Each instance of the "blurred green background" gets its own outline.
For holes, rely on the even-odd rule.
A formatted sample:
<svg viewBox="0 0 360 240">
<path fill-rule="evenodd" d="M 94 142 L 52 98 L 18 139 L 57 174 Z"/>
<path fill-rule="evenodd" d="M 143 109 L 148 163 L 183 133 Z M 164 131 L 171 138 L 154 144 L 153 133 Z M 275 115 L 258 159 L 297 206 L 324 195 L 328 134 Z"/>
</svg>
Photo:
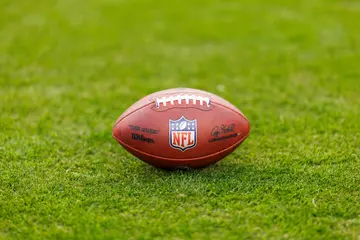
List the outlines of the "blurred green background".
<svg viewBox="0 0 360 240">
<path fill-rule="evenodd" d="M 360 67 L 360 1 L 304 0 L 299 1 L 231 0 L 156 1 L 152 0 L 38 0 L 1 0 L 0 8 L 0 238 L 31 239 L 317 239 L 360 239 L 360 233 L 360 159 Z M 244 112 L 252 124 L 252 134 L 241 147 L 220 163 L 200 171 L 168 172 L 150 167 L 125 152 L 111 137 L 111 129 L 117 117 L 135 101 L 150 93 L 173 87 L 192 87 L 212 92 L 230 101 Z"/>
</svg>

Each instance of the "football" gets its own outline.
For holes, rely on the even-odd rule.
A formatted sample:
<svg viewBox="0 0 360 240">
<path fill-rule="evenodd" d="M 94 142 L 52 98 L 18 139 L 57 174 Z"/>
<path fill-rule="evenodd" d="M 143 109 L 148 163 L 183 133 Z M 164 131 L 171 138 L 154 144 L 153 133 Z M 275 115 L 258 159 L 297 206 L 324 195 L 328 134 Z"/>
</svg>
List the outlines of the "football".
<svg viewBox="0 0 360 240">
<path fill-rule="evenodd" d="M 159 168 L 172 169 L 202 168 L 212 164 L 222 159 L 235 150 L 247 137 L 250 131 L 250 123 L 240 110 L 230 103 L 217 95 L 201 90 L 186 88 L 176 88 L 157 92 L 149 95 L 136 102 L 120 115 L 115 124 L 112 132 L 113 136 L 128 152 L 147 163 Z"/>
</svg>

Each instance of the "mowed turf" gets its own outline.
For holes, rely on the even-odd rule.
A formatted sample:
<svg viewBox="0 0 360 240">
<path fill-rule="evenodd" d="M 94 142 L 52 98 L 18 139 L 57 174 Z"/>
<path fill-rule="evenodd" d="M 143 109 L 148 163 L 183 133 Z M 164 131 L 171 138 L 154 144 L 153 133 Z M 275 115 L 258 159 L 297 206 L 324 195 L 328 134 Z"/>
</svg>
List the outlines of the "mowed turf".
<svg viewBox="0 0 360 240">
<path fill-rule="evenodd" d="M 360 233 L 360 17 L 359 1 L 304 0 L 300 1 L 220 0 L 143 0 L 60 0 L 18 1 L 2 0 L 0 6 L 0 239 L 7 239 L 292 239 L 360 239 Z M 168 172 L 156 169 L 131 156 L 112 139 L 111 131 L 116 118 L 135 101 L 152 92 L 173 87 L 191 87 L 210 91 L 230 101 L 241 109 L 250 120 L 252 128 L 250 136 L 232 155 L 205 170 Z"/>
</svg>

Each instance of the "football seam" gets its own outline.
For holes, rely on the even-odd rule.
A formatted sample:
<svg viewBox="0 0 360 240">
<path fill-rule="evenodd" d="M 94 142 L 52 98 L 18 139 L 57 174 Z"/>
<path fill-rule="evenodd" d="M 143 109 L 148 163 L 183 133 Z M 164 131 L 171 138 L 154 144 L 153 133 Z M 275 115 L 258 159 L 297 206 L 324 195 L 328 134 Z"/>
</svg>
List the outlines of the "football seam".
<svg viewBox="0 0 360 240">
<path fill-rule="evenodd" d="M 188 161 L 199 160 L 204 158 L 208 158 L 214 156 L 223 152 L 225 152 L 230 149 L 239 144 L 240 144 L 249 136 L 250 132 L 250 127 L 248 132 L 249 133 L 232 145 L 220 151 L 207 155 L 199 157 L 193 158 L 187 158 L 181 159 L 182 158 L 176 159 L 170 158 L 157 156 L 152 154 L 147 153 L 140 150 L 138 150 L 124 143 L 120 140 L 113 134 L 112 135 L 120 144 L 125 146 L 137 152 L 148 156 L 151 157 L 163 160 L 178 161 Z"/>
<path fill-rule="evenodd" d="M 236 109 L 233 109 L 226 106 L 222 104 L 215 101 L 212 102 L 215 104 L 221 106 L 238 114 L 245 120 L 248 122 L 249 126 L 250 129 L 250 124 L 248 120 L 242 112 Z M 115 124 L 114 123 L 114 127 L 121 121 L 125 118 L 131 114 L 148 106 L 149 105 L 153 104 L 155 102 L 151 102 L 139 108 L 135 109 L 121 118 L 117 120 Z"/>
<path fill-rule="evenodd" d="M 118 119 L 114 125 L 114 127 L 121 121 L 128 116 L 133 113 L 148 106 L 149 105 L 150 105 L 154 102 L 151 102 L 139 108 L 135 109 L 124 116 L 122 118 Z"/>
<path fill-rule="evenodd" d="M 240 111 L 239 110 L 230 108 L 220 103 L 216 102 L 214 102 L 214 103 L 223 107 L 236 113 L 240 115 L 243 119 L 247 121 L 249 125 L 249 129 L 250 127 L 250 123 L 243 113 Z"/>
<path fill-rule="evenodd" d="M 236 112 L 238 112 L 247 120 L 244 114 L 234 105 L 230 102 L 225 99 L 222 100 L 224 100 L 230 104 L 230 106 L 234 108 L 233 110 Z M 202 94 L 207 95 L 211 98 L 210 99 L 215 96 L 221 98 L 221 96 L 216 96 L 215 94 L 207 92 L 204 90 L 199 90 Z M 187 92 L 190 94 L 198 94 L 198 90 L 189 88 L 184 88 L 192 91 Z M 178 91 L 176 91 L 168 95 L 179 94 L 183 93 L 184 92 L 180 90 Z M 212 100 L 210 101 L 217 103 L 222 106 L 226 108 L 231 109 L 231 108 L 224 106 L 226 105 L 220 104 L 216 101 Z M 155 95 L 159 93 L 154 93 L 150 95 Z"/>
</svg>

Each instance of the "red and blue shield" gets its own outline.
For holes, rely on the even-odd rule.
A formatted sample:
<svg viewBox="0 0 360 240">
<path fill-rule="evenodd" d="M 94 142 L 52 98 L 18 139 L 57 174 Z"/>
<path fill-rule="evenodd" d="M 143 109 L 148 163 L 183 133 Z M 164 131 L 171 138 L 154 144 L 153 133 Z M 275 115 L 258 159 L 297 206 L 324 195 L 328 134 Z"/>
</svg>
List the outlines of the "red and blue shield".
<svg viewBox="0 0 360 240">
<path fill-rule="evenodd" d="M 177 120 L 169 120 L 169 143 L 172 148 L 178 149 L 182 151 L 184 151 L 188 149 L 193 148 L 196 146 L 197 138 L 197 123 L 196 119 L 192 120 L 188 120 L 183 116 Z"/>
</svg>

